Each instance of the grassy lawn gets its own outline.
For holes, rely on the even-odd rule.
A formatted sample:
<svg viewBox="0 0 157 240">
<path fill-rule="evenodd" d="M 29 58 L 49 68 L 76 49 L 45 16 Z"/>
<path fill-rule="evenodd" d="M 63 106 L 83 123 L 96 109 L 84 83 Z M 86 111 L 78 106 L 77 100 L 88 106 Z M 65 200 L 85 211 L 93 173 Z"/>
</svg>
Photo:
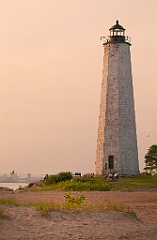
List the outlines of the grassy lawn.
<svg viewBox="0 0 157 240">
<path fill-rule="evenodd" d="M 31 190 L 31 187 L 30 190 L 37 191 L 43 191 L 54 190 L 58 189 L 62 191 L 137 191 L 142 190 L 157 189 L 157 175 L 153 176 L 147 175 L 141 175 L 137 177 L 120 177 L 117 182 L 106 182 L 105 177 L 72 177 L 74 178 L 68 181 L 62 181 L 57 183 L 53 183 L 48 185 L 42 184 L 42 186 L 40 186 L 40 181 L 38 186 L 35 188 L 34 186 Z"/>
</svg>

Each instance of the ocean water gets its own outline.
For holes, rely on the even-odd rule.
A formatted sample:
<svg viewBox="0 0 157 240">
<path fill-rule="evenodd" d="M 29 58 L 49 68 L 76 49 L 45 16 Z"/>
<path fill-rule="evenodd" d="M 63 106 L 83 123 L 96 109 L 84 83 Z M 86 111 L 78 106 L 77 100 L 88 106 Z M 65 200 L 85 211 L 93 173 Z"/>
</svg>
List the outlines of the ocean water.
<svg viewBox="0 0 157 240">
<path fill-rule="evenodd" d="M 10 188 L 14 190 L 18 189 L 19 186 L 23 187 L 29 184 L 27 183 L 0 183 L 0 187 L 6 187 Z"/>
</svg>

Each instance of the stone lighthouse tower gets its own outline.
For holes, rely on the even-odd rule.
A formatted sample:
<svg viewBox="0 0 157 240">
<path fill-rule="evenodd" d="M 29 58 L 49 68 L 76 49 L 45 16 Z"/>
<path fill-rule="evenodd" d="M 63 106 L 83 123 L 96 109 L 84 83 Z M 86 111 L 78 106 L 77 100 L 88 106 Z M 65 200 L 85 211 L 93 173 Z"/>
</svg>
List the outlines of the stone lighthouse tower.
<svg viewBox="0 0 157 240">
<path fill-rule="evenodd" d="M 134 101 L 133 90 L 132 75 L 131 64 L 130 47 L 131 45 L 128 39 L 125 35 L 125 29 L 116 20 L 116 24 L 109 29 L 111 35 L 107 38 L 101 37 L 105 39 L 103 44 L 104 50 L 102 80 L 101 100 L 100 105 L 100 111 L 98 132 L 97 147 L 95 167 L 95 175 L 104 175 L 114 171 L 121 175 L 139 175 L 138 153 L 137 148 L 136 127 L 135 120 Z"/>
</svg>

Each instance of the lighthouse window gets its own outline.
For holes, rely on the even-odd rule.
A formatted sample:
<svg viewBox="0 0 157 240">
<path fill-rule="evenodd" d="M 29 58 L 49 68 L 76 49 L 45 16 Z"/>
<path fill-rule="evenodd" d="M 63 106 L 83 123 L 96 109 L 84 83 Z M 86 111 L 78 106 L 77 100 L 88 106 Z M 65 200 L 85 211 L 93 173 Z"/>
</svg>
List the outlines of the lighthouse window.
<svg viewBox="0 0 157 240">
<path fill-rule="evenodd" d="M 112 31 L 110 33 L 112 37 L 114 34 L 114 32 Z"/>
</svg>

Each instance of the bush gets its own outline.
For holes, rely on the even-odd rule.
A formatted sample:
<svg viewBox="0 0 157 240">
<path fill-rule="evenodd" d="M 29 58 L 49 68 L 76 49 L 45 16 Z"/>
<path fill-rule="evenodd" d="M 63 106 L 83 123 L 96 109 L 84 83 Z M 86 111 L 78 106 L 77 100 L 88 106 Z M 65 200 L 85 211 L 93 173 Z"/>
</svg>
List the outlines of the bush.
<svg viewBox="0 0 157 240">
<path fill-rule="evenodd" d="M 55 175 L 50 175 L 45 181 L 45 185 L 51 185 L 55 183 L 63 182 L 64 180 L 64 182 L 72 179 L 72 173 L 70 172 L 61 172 Z"/>
<path fill-rule="evenodd" d="M 71 196 L 71 193 L 67 193 L 64 197 L 66 201 L 66 207 L 71 208 L 75 207 L 78 208 L 82 205 L 85 199 L 85 196 L 81 195 L 74 197 Z"/>
<path fill-rule="evenodd" d="M 58 178 L 59 182 L 64 181 L 71 180 L 73 177 L 71 172 L 62 172 L 58 173 Z"/>
<path fill-rule="evenodd" d="M 50 175 L 45 181 L 45 185 L 51 185 L 55 183 L 58 183 L 58 179 L 57 175 Z"/>
</svg>

